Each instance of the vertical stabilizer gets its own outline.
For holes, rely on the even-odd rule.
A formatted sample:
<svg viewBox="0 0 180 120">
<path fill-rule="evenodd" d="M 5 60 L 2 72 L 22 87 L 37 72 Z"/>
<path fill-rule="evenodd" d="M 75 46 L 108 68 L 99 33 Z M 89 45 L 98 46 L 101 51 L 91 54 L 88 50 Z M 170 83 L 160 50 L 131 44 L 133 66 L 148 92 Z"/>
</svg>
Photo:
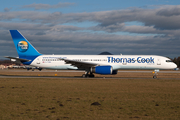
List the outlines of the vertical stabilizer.
<svg viewBox="0 0 180 120">
<path fill-rule="evenodd" d="M 17 51 L 19 56 L 19 58 L 33 60 L 38 56 L 41 55 L 31 44 L 18 30 L 10 30 L 11 35 L 15 45 Z"/>
</svg>

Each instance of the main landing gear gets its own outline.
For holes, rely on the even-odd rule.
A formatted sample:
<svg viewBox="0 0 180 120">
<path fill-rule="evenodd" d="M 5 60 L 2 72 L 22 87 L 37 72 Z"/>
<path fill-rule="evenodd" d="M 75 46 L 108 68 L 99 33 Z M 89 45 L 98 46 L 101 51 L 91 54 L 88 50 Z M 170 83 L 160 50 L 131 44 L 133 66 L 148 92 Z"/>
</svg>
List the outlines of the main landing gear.
<svg viewBox="0 0 180 120">
<path fill-rule="evenodd" d="M 158 70 L 154 70 L 153 73 L 153 75 L 154 73 L 153 78 L 156 79 L 158 74 L 156 74 L 160 71 Z"/>
<path fill-rule="evenodd" d="M 89 78 L 87 77 L 93 78 L 94 76 L 93 72 L 92 74 L 90 71 L 90 74 L 88 74 L 89 72 L 84 72 L 86 73 L 81 76 L 84 78 Z"/>
</svg>

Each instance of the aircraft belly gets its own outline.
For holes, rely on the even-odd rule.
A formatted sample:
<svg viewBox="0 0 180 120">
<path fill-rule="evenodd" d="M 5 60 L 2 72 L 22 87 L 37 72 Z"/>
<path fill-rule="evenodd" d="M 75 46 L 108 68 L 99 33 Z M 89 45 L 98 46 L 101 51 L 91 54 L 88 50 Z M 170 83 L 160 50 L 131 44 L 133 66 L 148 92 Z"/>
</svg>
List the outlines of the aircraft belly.
<svg viewBox="0 0 180 120">
<path fill-rule="evenodd" d="M 68 65 L 55 65 L 51 66 L 52 65 L 48 66 L 43 66 L 48 69 L 53 69 L 66 70 L 70 69 L 75 70 L 77 70 L 77 67 L 75 67 Z"/>
<path fill-rule="evenodd" d="M 69 69 L 73 70 L 77 70 L 77 67 L 75 67 L 68 65 L 63 65 L 59 66 L 45 66 L 42 68 L 50 69 L 63 70 L 68 70 Z"/>
<path fill-rule="evenodd" d="M 113 68 L 113 70 L 129 69 L 141 69 L 148 70 L 161 69 L 165 69 L 160 66 L 155 65 L 141 64 L 137 64 L 139 65 L 135 64 L 128 64 L 124 65 L 120 64 L 122 65 L 115 64 L 113 65 L 112 63 L 111 65 Z"/>
</svg>

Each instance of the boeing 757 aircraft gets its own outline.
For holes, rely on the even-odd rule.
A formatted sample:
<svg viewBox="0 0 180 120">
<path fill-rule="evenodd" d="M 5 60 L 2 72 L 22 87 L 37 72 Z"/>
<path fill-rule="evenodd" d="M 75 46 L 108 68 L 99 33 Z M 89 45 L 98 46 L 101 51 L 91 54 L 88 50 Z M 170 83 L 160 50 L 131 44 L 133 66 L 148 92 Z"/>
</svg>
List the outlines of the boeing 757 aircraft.
<svg viewBox="0 0 180 120">
<path fill-rule="evenodd" d="M 132 69 L 153 70 L 157 71 L 161 69 L 173 69 L 177 67 L 177 65 L 173 63 L 170 59 L 162 56 L 152 55 L 44 55 L 38 52 L 24 36 L 17 30 L 10 30 L 11 35 L 18 53 L 19 57 L 6 57 L 20 62 L 24 64 L 25 65 L 29 65 L 41 68 L 49 69 L 72 70 L 84 70 L 85 72 L 86 73 L 81 76 L 84 77 L 94 77 L 94 73 L 98 74 L 109 75 L 117 74 L 117 71 L 121 69 Z M 156 73 L 156 71 L 153 77 L 153 78 L 157 78 Z"/>
</svg>

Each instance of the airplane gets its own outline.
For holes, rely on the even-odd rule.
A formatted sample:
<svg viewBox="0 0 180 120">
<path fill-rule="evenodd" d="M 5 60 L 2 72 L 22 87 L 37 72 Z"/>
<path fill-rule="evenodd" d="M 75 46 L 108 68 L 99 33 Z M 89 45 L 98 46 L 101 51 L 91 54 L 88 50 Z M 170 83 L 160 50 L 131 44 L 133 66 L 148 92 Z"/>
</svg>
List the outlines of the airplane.
<svg viewBox="0 0 180 120">
<path fill-rule="evenodd" d="M 20 62 L 24 64 L 25 65 L 29 65 L 43 69 L 43 68 L 47 69 L 64 70 L 84 70 L 85 72 L 86 73 L 81 76 L 84 77 L 95 77 L 94 74 L 110 75 L 114 75 L 117 74 L 118 70 L 127 69 L 129 69 L 154 70 L 154 73 L 153 78 L 157 78 L 157 72 L 162 69 L 173 69 L 177 68 L 177 65 L 170 60 L 169 58 L 161 56 L 155 55 L 46 55 L 39 53 L 23 35 L 17 30 L 10 30 L 11 36 L 13 40 L 19 57 L 12 57 L 6 56 L 6 58 L 9 58 Z"/>
</svg>

